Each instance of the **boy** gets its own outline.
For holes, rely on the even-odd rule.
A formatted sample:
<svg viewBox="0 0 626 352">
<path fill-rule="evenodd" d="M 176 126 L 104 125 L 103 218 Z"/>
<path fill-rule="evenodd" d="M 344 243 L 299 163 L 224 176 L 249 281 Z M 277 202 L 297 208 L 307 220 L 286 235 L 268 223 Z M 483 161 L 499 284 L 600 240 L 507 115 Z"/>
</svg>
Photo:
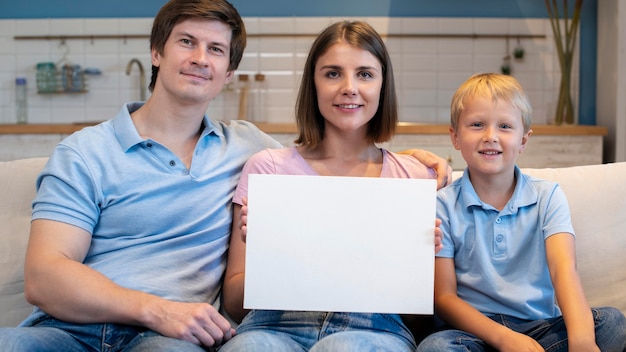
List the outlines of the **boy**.
<svg viewBox="0 0 626 352">
<path fill-rule="evenodd" d="M 626 346 L 626 320 L 621 312 L 611 307 L 589 309 L 576 268 L 574 234 L 566 198 L 558 184 L 525 176 L 516 165 L 517 156 L 522 153 L 532 133 L 530 126 L 532 109 L 524 92 L 514 77 L 497 74 L 479 74 L 471 77 L 459 87 L 452 100 L 450 136 L 454 147 L 461 152 L 467 164 L 463 177 L 438 192 L 438 218 L 442 220 L 443 248 L 437 255 L 435 266 L 435 314 L 447 324 L 442 330 L 427 337 L 418 347 L 418 351 L 481 351 L 495 349 L 502 351 L 541 351 L 545 350 L 623 351 Z"/>
</svg>

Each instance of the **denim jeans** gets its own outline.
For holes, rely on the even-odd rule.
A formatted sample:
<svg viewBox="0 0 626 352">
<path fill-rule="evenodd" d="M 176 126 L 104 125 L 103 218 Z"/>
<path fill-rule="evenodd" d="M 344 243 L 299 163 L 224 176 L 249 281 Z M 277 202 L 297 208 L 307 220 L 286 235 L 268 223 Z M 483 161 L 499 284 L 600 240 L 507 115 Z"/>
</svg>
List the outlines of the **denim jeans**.
<svg viewBox="0 0 626 352">
<path fill-rule="evenodd" d="M 488 316 L 493 320 L 515 331 L 526 335 L 536 340 L 547 352 L 568 351 L 567 333 L 563 317 L 532 321 L 524 320 L 504 315 Z M 596 343 L 602 352 L 621 352 L 626 350 L 626 319 L 620 311 L 612 307 L 592 308 L 594 318 Z M 418 352 L 457 351 L 496 351 L 474 335 L 458 330 L 450 329 L 437 332 L 429 336 L 420 343 L 417 349 Z"/>
<path fill-rule="evenodd" d="M 0 351 L 5 352 L 80 352 L 93 351 L 114 352 L 118 351 L 131 352 L 166 351 L 181 351 L 200 352 L 206 350 L 189 342 L 177 339 L 165 337 L 145 328 L 115 324 L 74 324 L 63 322 L 47 316 L 34 322 L 32 326 L 11 328 L 0 328 Z"/>
<path fill-rule="evenodd" d="M 415 343 L 412 335 L 398 315 L 359 313 L 339 313 L 253 310 L 246 316 L 237 330 L 235 337 L 219 348 L 219 352 L 264 351 L 280 352 L 295 351 L 305 351 L 320 352 L 324 351 L 347 352 L 387 351 L 392 352 L 415 351 Z"/>
</svg>

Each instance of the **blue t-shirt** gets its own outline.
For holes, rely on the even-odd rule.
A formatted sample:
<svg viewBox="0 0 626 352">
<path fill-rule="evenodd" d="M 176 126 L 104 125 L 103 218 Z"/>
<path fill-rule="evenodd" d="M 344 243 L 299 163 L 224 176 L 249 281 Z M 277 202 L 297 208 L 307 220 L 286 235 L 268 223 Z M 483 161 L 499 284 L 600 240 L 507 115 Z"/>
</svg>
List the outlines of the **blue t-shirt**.
<svg viewBox="0 0 626 352">
<path fill-rule="evenodd" d="M 538 179 L 522 174 L 519 168 L 515 167 L 516 186 L 512 197 L 501 211 L 481 201 L 471 183 L 467 169 L 461 178 L 438 192 L 437 217 L 442 219 L 443 242 L 444 247 L 436 256 L 454 259 L 458 296 L 484 314 L 505 314 L 523 319 L 534 320 L 555 317 L 561 314 L 557 305 L 546 257 L 545 240 L 555 233 L 574 233 L 568 204 L 562 189 L 554 182 Z"/>
<path fill-rule="evenodd" d="M 72 134 L 58 145 L 37 181 L 37 196 L 33 203 L 33 219 L 47 219 L 71 224 L 92 233 L 92 241 L 84 263 L 124 287 L 142 291 L 175 301 L 215 303 L 221 287 L 221 281 L 224 271 L 232 217 L 232 197 L 244 164 L 251 155 L 265 148 L 279 148 L 280 144 L 251 124 L 243 121 L 233 121 L 228 124 L 210 120 L 204 116 L 203 130 L 195 148 L 189 170 L 177 156 L 156 141 L 140 137 L 129 114 L 140 107 L 142 103 L 132 103 L 124 106 L 114 119 Z M 36 311 L 27 321 L 42 314 Z"/>
</svg>

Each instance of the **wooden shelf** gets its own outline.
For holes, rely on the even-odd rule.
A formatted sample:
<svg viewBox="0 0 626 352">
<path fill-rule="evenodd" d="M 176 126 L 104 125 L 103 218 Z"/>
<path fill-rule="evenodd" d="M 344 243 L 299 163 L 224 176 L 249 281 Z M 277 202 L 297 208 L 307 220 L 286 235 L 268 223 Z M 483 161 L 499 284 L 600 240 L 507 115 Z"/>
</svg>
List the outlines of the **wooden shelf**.
<svg viewBox="0 0 626 352">
<path fill-rule="evenodd" d="M 85 124 L 0 124 L 0 134 L 70 134 L 94 123 L 89 124 Z"/>
<path fill-rule="evenodd" d="M 86 123 L 63 124 L 0 124 L 0 134 L 70 134 L 87 126 L 96 124 L 99 122 L 84 122 Z M 532 125 L 533 135 L 593 135 L 606 136 L 609 130 L 603 126 L 569 125 L 558 126 L 552 125 Z M 438 124 L 428 124 L 400 122 L 397 129 L 396 134 L 411 134 L 448 135 L 448 125 Z M 296 125 L 287 123 L 280 124 L 266 123 L 255 123 L 259 128 L 265 132 L 271 134 L 293 134 L 297 133 Z"/>
<path fill-rule="evenodd" d="M 428 34 L 406 33 L 380 33 L 381 37 L 392 38 L 447 38 L 476 39 L 545 39 L 547 35 L 527 34 L 490 34 L 468 33 L 434 33 Z M 62 42 L 69 40 L 88 40 L 92 42 L 101 39 L 121 39 L 125 42 L 129 39 L 149 39 L 151 35 L 145 34 L 116 34 L 94 35 L 86 34 L 88 35 L 41 35 L 19 36 L 14 36 L 14 40 L 58 40 Z M 320 33 L 247 33 L 247 38 L 313 38 L 317 37 Z"/>
</svg>

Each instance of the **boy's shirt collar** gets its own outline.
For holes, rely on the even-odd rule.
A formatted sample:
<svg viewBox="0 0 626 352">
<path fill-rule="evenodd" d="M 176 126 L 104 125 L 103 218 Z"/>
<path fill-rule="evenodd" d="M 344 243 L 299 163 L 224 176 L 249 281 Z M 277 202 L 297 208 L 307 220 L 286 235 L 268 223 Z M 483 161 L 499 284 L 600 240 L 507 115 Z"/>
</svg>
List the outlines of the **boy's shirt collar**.
<svg viewBox="0 0 626 352">
<path fill-rule="evenodd" d="M 514 171 L 515 178 L 517 181 L 513 194 L 505 206 L 501 211 L 489 204 L 482 201 L 477 194 L 469 178 L 469 170 L 466 168 L 461 179 L 461 196 L 468 208 L 474 206 L 481 207 L 486 210 L 492 210 L 500 212 L 503 215 L 517 213 L 518 209 L 530 205 L 535 204 L 538 200 L 538 195 L 536 190 L 529 181 L 528 176 L 523 174 L 520 169 L 516 164 Z"/>
</svg>

